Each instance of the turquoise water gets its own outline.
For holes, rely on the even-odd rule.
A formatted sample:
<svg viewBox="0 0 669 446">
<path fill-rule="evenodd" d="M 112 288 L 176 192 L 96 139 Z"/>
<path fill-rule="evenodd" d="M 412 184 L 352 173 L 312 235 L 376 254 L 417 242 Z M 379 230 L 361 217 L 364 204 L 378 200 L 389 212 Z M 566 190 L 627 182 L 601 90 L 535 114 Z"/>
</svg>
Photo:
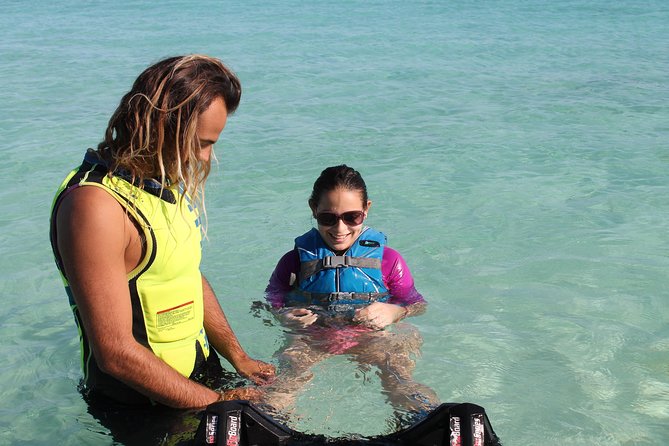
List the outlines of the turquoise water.
<svg viewBox="0 0 669 446">
<path fill-rule="evenodd" d="M 52 261 L 48 239 L 48 207 L 58 181 L 102 135 L 107 119 L 140 70 L 167 55 L 200 52 L 223 58 L 240 76 L 244 89 L 242 104 L 224 132 L 208 188 L 209 236 L 202 265 L 243 344 L 251 354 L 268 360 L 283 341 L 279 328 L 265 325 L 249 308 L 258 299 L 277 260 L 312 223 L 305 203 L 314 179 L 325 166 L 345 162 L 364 173 L 373 203 L 370 220 L 408 260 L 419 289 L 432 304 L 427 314 L 410 320 L 426 338 L 415 376 L 435 389 L 443 401 L 469 401 L 485 406 L 496 431 L 507 445 L 664 445 L 669 439 L 669 96 L 669 5 L 664 1 L 469 1 L 209 2 L 3 2 L 0 6 L 0 150 L 2 154 L 0 202 L 0 293 L 4 302 L 0 309 L 0 444 L 112 444 L 107 431 L 90 416 L 76 389 L 80 376 L 75 326 Z M 332 435 L 351 433 L 372 435 L 386 430 L 390 408 L 385 404 L 374 372 L 362 373 L 340 356 L 318 366 L 315 379 L 298 401 L 297 429 Z"/>
</svg>

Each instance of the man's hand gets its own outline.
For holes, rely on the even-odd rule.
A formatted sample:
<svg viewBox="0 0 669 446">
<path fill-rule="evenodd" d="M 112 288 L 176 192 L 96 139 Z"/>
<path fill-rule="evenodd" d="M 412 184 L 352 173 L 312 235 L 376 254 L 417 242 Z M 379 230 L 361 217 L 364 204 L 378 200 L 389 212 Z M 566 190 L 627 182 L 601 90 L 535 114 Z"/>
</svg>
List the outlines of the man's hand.
<svg viewBox="0 0 669 446">
<path fill-rule="evenodd" d="M 223 400 L 248 400 L 254 402 L 259 402 L 262 396 L 262 392 L 256 388 L 244 387 L 223 391 L 221 395 Z"/>
<path fill-rule="evenodd" d="M 238 361 L 233 365 L 239 374 L 255 383 L 257 385 L 264 385 L 269 384 L 274 381 L 276 373 L 274 366 L 265 362 L 253 359 L 247 356 L 247 357 Z"/>
<path fill-rule="evenodd" d="M 251 358 L 246 354 L 229 324 L 221 307 L 208 281 L 202 275 L 204 306 L 204 326 L 211 345 L 233 366 L 240 375 L 252 381 L 257 385 L 264 385 L 273 382 L 275 378 L 275 369 L 273 365 Z"/>
</svg>

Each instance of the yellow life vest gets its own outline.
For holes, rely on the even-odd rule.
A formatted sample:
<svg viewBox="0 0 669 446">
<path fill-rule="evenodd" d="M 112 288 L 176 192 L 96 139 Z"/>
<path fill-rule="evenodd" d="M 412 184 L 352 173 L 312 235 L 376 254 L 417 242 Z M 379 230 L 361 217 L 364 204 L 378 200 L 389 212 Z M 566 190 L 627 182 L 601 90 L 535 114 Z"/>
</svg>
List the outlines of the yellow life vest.
<svg viewBox="0 0 669 446">
<path fill-rule="evenodd" d="M 51 238 L 54 252 L 80 331 L 85 384 L 106 394 L 113 393 L 107 384 L 119 382 L 99 371 L 89 347 L 69 285 L 64 273 L 57 248 L 55 224 L 55 213 L 61 198 L 72 188 L 86 186 L 99 187 L 108 192 L 123 207 L 139 229 L 145 246 L 145 252 L 138 266 L 127 274 L 128 283 L 133 313 L 133 336 L 139 343 L 149 348 L 159 357 L 185 377 L 189 377 L 198 365 L 209 357 L 209 346 L 203 325 L 204 314 L 202 280 L 200 269 L 202 239 L 199 214 L 187 196 L 175 188 L 162 189 L 140 188 L 118 176 L 108 176 L 106 167 L 85 160 L 81 167 L 72 171 L 63 182 L 57 192 L 52 208 Z"/>
</svg>

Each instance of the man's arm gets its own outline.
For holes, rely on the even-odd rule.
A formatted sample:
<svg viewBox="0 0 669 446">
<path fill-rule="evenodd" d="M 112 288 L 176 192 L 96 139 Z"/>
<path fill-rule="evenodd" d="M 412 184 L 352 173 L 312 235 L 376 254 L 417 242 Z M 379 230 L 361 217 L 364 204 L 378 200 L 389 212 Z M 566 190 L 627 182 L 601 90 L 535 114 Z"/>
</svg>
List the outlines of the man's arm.
<svg viewBox="0 0 669 446">
<path fill-rule="evenodd" d="M 78 188 L 65 197 L 57 212 L 57 242 L 64 266 L 90 345 L 100 369 L 155 401 L 177 408 L 203 407 L 219 399 L 218 393 L 184 377 L 135 340 L 132 334 L 132 311 L 126 273 L 137 265 L 132 258 L 133 246 L 137 252 L 138 234 L 122 207 L 105 191 L 97 187 L 88 186 Z"/>
<path fill-rule="evenodd" d="M 250 379 L 257 384 L 266 384 L 272 381 L 275 375 L 275 367 L 269 364 L 250 358 L 243 349 L 229 324 L 225 315 L 209 283 L 202 274 L 202 282 L 204 298 L 204 325 L 210 344 L 243 376 Z"/>
</svg>

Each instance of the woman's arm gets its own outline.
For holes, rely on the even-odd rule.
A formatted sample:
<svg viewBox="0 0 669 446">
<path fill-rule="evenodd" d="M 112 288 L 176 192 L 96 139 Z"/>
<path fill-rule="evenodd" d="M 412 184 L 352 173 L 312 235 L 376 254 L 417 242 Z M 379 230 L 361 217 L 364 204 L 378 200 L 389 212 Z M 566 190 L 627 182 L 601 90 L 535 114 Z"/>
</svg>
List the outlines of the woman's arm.
<svg viewBox="0 0 669 446">
<path fill-rule="evenodd" d="M 286 304 L 286 295 L 292 291 L 295 285 L 299 271 L 300 265 L 299 256 L 296 250 L 291 250 L 284 255 L 279 261 L 275 269 L 270 278 L 266 291 L 266 298 L 274 310 L 275 316 L 279 319 L 282 324 L 290 326 L 305 327 L 314 323 L 318 317 L 315 313 L 308 309 L 304 308 L 284 308 Z"/>
<path fill-rule="evenodd" d="M 282 256 L 275 268 L 271 276 L 265 291 L 267 299 L 274 309 L 282 308 L 286 302 L 285 296 L 292 290 L 299 270 L 299 257 L 296 250 L 291 250 Z"/>
<path fill-rule="evenodd" d="M 425 310 L 427 304 L 423 297 L 415 288 L 413 278 L 406 263 L 400 254 L 394 249 L 385 247 L 382 262 L 382 273 L 384 282 L 391 297 L 387 302 L 375 302 L 364 308 L 357 310 L 354 317 L 355 321 L 372 328 L 381 329 L 388 325 L 399 321 L 407 317 L 422 314 Z"/>
<path fill-rule="evenodd" d="M 391 296 L 388 302 L 405 307 L 417 303 L 425 303 L 425 298 L 415 289 L 414 280 L 407 264 L 399 252 L 389 247 L 385 247 L 382 263 L 382 271 L 384 283 L 388 289 L 390 296 Z"/>
</svg>

